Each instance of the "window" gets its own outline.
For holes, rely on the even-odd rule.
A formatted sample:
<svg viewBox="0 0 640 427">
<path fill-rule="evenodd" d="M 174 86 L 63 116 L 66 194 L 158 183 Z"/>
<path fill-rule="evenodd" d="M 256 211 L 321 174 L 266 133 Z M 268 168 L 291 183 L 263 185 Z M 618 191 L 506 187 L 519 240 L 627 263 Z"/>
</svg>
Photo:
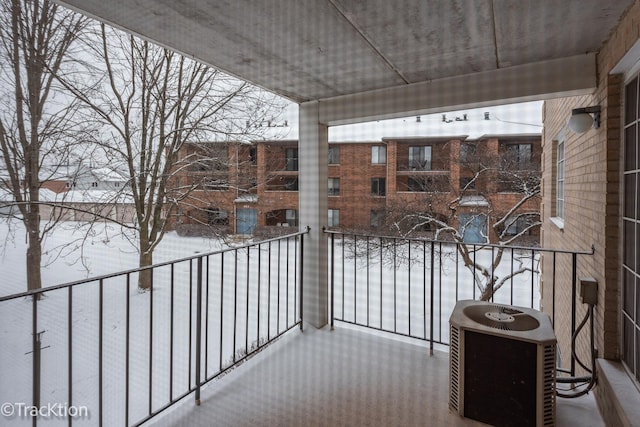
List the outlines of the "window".
<svg viewBox="0 0 640 427">
<path fill-rule="evenodd" d="M 556 156 L 557 154 L 556 163 L 556 205 L 555 216 L 564 220 L 564 207 L 565 209 L 564 200 L 565 178 L 565 144 L 564 139 L 557 142 Z"/>
<path fill-rule="evenodd" d="M 298 149 L 296 148 L 287 148 L 286 151 L 286 170 L 289 171 L 298 171 Z"/>
<path fill-rule="evenodd" d="M 336 196 L 340 195 L 340 179 L 338 178 L 329 178 L 328 181 L 328 195 L 331 196 Z"/>
<path fill-rule="evenodd" d="M 638 136 L 640 124 L 640 111 L 638 107 L 639 76 L 635 77 L 625 85 L 625 109 L 623 143 L 623 192 L 624 196 L 623 207 L 623 226 L 620 232 L 623 242 L 621 307 L 622 315 L 622 360 L 635 380 L 640 381 L 640 166 Z"/>
<path fill-rule="evenodd" d="M 529 223 L 526 218 L 518 218 L 514 220 L 510 218 L 506 222 L 507 228 L 505 232 L 506 235 L 514 236 L 519 234 L 526 230 L 529 226 Z M 532 230 L 529 230 L 526 234 L 530 235 Z"/>
<path fill-rule="evenodd" d="M 408 177 L 406 183 L 406 191 L 413 192 L 427 192 L 432 193 L 447 192 L 451 191 L 451 185 L 449 180 L 449 176 L 443 175 L 435 175 L 431 176 L 420 176 Z M 400 182 L 399 185 L 403 185 Z"/>
<path fill-rule="evenodd" d="M 92 182 L 91 185 L 92 188 L 96 188 L 98 187 L 98 183 L 96 182 Z"/>
<path fill-rule="evenodd" d="M 340 147 L 338 146 L 330 146 L 328 150 L 328 164 L 331 165 L 335 165 L 340 163 Z"/>
<path fill-rule="evenodd" d="M 372 146 L 371 156 L 372 158 L 371 164 L 386 164 L 386 147 L 384 146 Z"/>
<path fill-rule="evenodd" d="M 294 227 L 298 225 L 298 211 L 294 209 L 287 209 L 285 214 L 286 222 L 288 225 Z"/>
<path fill-rule="evenodd" d="M 207 208 L 208 225 L 228 225 L 228 217 L 226 211 L 215 208 Z"/>
<path fill-rule="evenodd" d="M 476 188 L 477 179 L 474 179 L 474 177 L 461 177 L 459 182 L 460 190 L 475 190 Z"/>
<path fill-rule="evenodd" d="M 202 152 L 194 153 L 192 162 L 189 167 L 191 171 L 199 172 L 220 171 L 227 171 L 229 167 L 229 160 L 226 148 L 224 150 L 218 147 L 216 149 L 208 148 Z"/>
<path fill-rule="evenodd" d="M 371 181 L 371 191 L 372 195 L 377 196 L 386 196 L 386 178 L 372 178 Z"/>
<path fill-rule="evenodd" d="M 290 178 L 285 178 L 285 191 L 298 191 L 298 178 L 288 177 Z"/>
<path fill-rule="evenodd" d="M 532 144 L 528 143 L 523 144 L 508 144 L 506 147 L 506 160 L 508 164 L 514 166 L 516 165 L 520 168 L 527 168 L 531 166 L 532 156 Z"/>
<path fill-rule="evenodd" d="M 424 171 L 431 170 L 431 162 L 432 146 L 410 146 L 409 149 L 409 168 L 412 170 L 420 170 Z"/>
<path fill-rule="evenodd" d="M 251 163 L 251 164 L 256 165 L 257 163 L 257 148 L 255 147 L 250 147 L 249 152 L 249 159 Z"/>
<path fill-rule="evenodd" d="M 329 209 L 328 212 L 328 226 L 331 227 L 335 227 L 339 226 L 339 210 L 335 209 Z"/>
<path fill-rule="evenodd" d="M 476 158 L 476 146 L 471 144 L 465 143 L 460 146 L 460 161 L 464 163 L 471 162 Z"/>
</svg>

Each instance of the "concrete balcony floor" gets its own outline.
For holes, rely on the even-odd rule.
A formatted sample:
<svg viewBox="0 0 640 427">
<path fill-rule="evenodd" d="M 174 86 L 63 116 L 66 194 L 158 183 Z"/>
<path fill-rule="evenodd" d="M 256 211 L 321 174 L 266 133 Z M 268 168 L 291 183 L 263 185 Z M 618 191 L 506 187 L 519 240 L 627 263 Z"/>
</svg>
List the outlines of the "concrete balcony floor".
<svg viewBox="0 0 640 427">
<path fill-rule="evenodd" d="M 192 395 L 154 419 L 152 425 L 159 426 L 433 426 L 480 426 L 485 424 L 462 418 L 448 410 L 448 353 L 439 350 L 431 357 L 427 347 L 354 330 L 338 325 L 335 330 L 307 328 L 304 333 L 292 331 L 245 363 L 218 380 L 214 380 L 202 389 L 202 405 L 196 407 Z M 604 426 L 592 394 L 576 399 L 557 399 L 557 427 L 582 426 Z"/>
</svg>

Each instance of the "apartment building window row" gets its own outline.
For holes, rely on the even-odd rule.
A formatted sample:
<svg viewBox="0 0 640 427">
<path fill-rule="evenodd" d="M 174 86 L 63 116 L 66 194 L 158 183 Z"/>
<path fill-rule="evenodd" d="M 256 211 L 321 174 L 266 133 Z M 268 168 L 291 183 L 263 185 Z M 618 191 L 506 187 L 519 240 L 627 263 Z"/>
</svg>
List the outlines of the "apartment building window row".
<svg viewBox="0 0 640 427">
<path fill-rule="evenodd" d="M 328 212 L 328 226 L 331 227 L 338 227 L 340 224 L 340 211 L 336 209 L 329 209 Z"/>
<path fill-rule="evenodd" d="M 298 226 L 298 211 L 294 209 L 286 209 L 285 215 L 286 223 L 288 226 L 292 226 L 293 227 Z"/>
<path fill-rule="evenodd" d="M 506 144 L 506 161 L 511 165 L 516 166 L 520 168 L 527 168 L 531 166 L 532 156 L 532 143 L 523 143 L 519 144 Z"/>
<path fill-rule="evenodd" d="M 477 160 L 476 155 L 476 144 L 463 143 L 460 147 L 460 163 L 468 163 Z"/>
<path fill-rule="evenodd" d="M 371 149 L 371 156 L 372 160 L 371 163 L 374 164 L 386 164 L 386 146 L 372 146 Z"/>
<path fill-rule="evenodd" d="M 287 177 L 286 179 L 285 177 L 285 191 L 298 191 L 299 188 L 298 183 L 298 178 L 291 177 Z"/>
<path fill-rule="evenodd" d="M 371 181 L 371 194 L 375 196 L 379 196 L 381 197 L 386 196 L 386 178 L 372 178 Z"/>
<path fill-rule="evenodd" d="M 406 183 L 406 189 L 400 191 L 417 192 L 445 192 L 449 190 L 449 176 L 416 176 L 414 177 L 408 177 Z"/>
<path fill-rule="evenodd" d="M 331 196 L 339 196 L 340 194 L 340 179 L 338 178 L 329 178 L 328 181 L 328 195 Z"/>
<path fill-rule="evenodd" d="M 287 148 L 286 151 L 286 165 L 285 169 L 288 171 L 298 171 L 298 148 Z"/>
<path fill-rule="evenodd" d="M 432 146 L 409 146 L 409 168 L 412 170 L 424 171 L 428 171 L 432 169 L 431 163 L 432 157 Z"/>
<path fill-rule="evenodd" d="M 474 177 L 461 177 L 459 182 L 459 186 L 461 190 L 475 190 L 476 188 L 477 179 L 474 179 Z"/>
<path fill-rule="evenodd" d="M 328 164 L 331 165 L 336 165 L 340 164 L 340 147 L 338 146 L 330 146 L 328 149 Z"/>
<path fill-rule="evenodd" d="M 206 209 L 207 215 L 208 224 L 211 225 L 225 226 L 229 224 L 227 212 L 221 209 L 214 207 Z"/>
</svg>

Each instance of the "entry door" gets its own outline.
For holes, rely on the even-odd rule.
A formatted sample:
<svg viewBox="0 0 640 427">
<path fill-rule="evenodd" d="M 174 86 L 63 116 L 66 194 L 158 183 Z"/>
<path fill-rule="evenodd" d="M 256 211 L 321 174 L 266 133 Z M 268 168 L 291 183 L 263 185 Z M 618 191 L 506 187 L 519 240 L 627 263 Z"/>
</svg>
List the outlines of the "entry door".
<svg viewBox="0 0 640 427">
<path fill-rule="evenodd" d="M 236 214 L 236 234 L 252 234 L 257 224 L 257 210 L 249 208 L 238 208 Z"/>
<path fill-rule="evenodd" d="M 460 214 L 459 221 L 460 232 L 463 233 L 463 241 L 466 243 L 486 243 L 487 241 L 486 237 L 487 229 L 487 217 L 483 214 Z"/>
</svg>

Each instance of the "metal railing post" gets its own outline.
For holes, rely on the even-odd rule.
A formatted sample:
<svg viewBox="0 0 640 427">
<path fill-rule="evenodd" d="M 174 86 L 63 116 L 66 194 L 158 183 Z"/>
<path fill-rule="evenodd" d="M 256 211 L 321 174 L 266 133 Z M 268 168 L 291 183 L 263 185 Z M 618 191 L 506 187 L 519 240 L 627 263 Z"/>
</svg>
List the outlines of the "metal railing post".
<svg viewBox="0 0 640 427">
<path fill-rule="evenodd" d="M 431 282 L 430 293 L 430 355 L 433 356 L 434 354 L 434 265 L 435 261 L 434 256 L 435 246 L 435 242 L 431 240 L 431 246 L 430 263 L 431 267 L 430 278 Z"/>
<path fill-rule="evenodd" d="M 201 403 L 200 391 L 201 387 L 201 345 L 202 323 L 201 313 L 202 307 L 202 255 L 197 260 L 197 296 L 196 319 L 196 351 L 195 358 L 196 356 L 195 377 L 196 386 L 195 393 L 195 402 L 198 407 Z"/>
<path fill-rule="evenodd" d="M 575 333 L 576 325 L 576 314 L 577 280 L 577 254 L 572 252 L 572 287 L 571 320 L 571 337 Z M 571 366 L 570 368 L 572 376 L 575 376 L 576 362 L 574 357 L 575 351 L 575 343 L 573 339 L 571 339 Z"/>
<path fill-rule="evenodd" d="M 331 324 L 330 329 L 334 330 L 335 306 L 335 284 L 334 280 L 335 272 L 335 253 L 334 255 L 335 247 L 335 234 L 331 233 L 331 276 L 330 280 L 331 288 Z"/>
<path fill-rule="evenodd" d="M 32 297 L 33 304 L 32 319 L 32 361 L 33 365 L 32 394 L 33 405 L 36 409 L 40 407 L 40 349 L 41 343 L 40 334 L 37 330 L 37 301 L 40 297 L 41 294 L 34 294 Z M 37 427 L 37 416 L 32 416 L 32 423 L 33 427 Z"/>
<path fill-rule="evenodd" d="M 299 303 L 299 309 L 300 317 L 299 315 L 300 329 L 303 333 L 303 298 L 304 285 L 303 281 L 304 273 L 304 235 L 300 234 L 300 280 Z M 307 227 L 306 230 L 309 231 L 309 227 Z"/>
</svg>

